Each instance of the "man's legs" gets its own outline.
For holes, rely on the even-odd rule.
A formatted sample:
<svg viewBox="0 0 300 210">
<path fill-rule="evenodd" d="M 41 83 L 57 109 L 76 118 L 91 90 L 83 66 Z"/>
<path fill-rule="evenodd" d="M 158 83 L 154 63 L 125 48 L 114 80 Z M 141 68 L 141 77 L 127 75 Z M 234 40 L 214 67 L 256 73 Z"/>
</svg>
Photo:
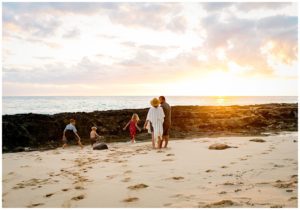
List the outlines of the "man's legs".
<svg viewBox="0 0 300 210">
<path fill-rule="evenodd" d="M 165 140 L 164 136 L 163 135 L 159 145 L 159 148 L 162 148 L 163 141 Z"/>
<path fill-rule="evenodd" d="M 165 135 L 163 138 L 165 143 L 164 148 L 167 148 L 169 137 L 169 135 Z"/>
</svg>

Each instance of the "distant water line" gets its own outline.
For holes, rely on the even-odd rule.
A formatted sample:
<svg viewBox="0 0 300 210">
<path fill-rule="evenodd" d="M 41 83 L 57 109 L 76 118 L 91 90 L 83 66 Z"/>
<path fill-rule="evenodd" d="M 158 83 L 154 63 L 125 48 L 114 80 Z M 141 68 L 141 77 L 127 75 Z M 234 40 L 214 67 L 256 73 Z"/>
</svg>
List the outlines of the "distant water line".
<svg viewBox="0 0 300 210">
<path fill-rule="evenodd" d="M 94 111 L 128 109 L 146 108 L 150 106 L 149 101 L 154 97 L 150 96 L 4 96 L 2 99 L 3 114 L 35 113 L 44 114 L 52 114 L 64 112 L 90 112 Z M 166 96 L 168 102 L 171 106 L 180 105 L 191 105 L 214 106 L 243 105 L 245 105 L 275 103 L 297 103 L 298 99 L 297 96 Z"/>
</svg>

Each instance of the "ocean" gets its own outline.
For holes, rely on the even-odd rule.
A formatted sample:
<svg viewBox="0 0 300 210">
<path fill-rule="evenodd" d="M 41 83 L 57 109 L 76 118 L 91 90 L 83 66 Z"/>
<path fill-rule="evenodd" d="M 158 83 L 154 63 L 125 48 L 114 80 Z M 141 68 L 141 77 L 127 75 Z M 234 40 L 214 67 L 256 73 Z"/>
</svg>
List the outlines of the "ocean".
<svg viewBox="0 0 300 210">
<path fill-rule="evenodd" d="M 150 100 L 154 97 L 148 96 L 2 96 L 2 114 L 38 113 L 41 114 L 52 114 L 64 112 L 88 112 L 106 110 L 131 109 L 140 108 L 146 108 L 150 106 Z M 170 96 L 166 97 L 167 101 L 171 106 L 180 105 L 209 105 L 213 106 L 242 105 L 262 104 L 271 103 L 297 103 L 299 97 L 295 96 L 222 96 Z"/>
</svg>

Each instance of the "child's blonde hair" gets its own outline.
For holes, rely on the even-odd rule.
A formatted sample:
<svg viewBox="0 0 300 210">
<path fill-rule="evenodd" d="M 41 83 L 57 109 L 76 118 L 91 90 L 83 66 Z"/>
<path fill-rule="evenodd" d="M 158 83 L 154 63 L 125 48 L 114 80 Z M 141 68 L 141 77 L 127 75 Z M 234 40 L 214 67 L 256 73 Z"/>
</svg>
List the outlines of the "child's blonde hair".
<svg viewBox="0 0 300 210">
<path fill-rule="evenodd" d="M 134 120 L 134 119 L 138 121 L 140 120 L 138 115 L 139 114 L 135 113 L 133 114 L 131 119 Z"/>
<path fill-rule="evenodd" d="M 94 126 L 90 128 L 93 130 L 97 130 L 97 127 Z"/>
</svg>

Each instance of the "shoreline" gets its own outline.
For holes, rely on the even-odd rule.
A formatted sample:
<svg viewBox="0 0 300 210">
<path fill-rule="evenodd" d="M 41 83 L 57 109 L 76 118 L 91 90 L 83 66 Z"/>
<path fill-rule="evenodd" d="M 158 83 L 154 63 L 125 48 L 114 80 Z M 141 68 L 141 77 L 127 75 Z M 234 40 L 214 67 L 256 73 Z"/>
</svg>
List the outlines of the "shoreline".
<svg viewBox="0 0 300 210">
<path fill-rule="evenodd" d="M 117 143 L 111 143 L 108 150 L 96 151 L 86 147 L 82 150 L 74 146 L 64 149 L 59 148 L 54 150 L 46 151 L 11 153 L 2 154 L 3 168 L 2 174 L 3 180 L 3 207 L 108 207 L 133 207 L 158 207 L 175 208 L 190 207 L 194 208 L 213 207 L 263 207 L 297 207 L 298 185 L 297 179 L 298 175 L 297 142 L 298 132 L 285 132 L 278 135 L 265 136 L 196 138 L 183 141 L 179 139 L 170 141 L 169 149 L 152 150 L 150 142 L 143 142 L 135 144 Z M 220 150 L 210 150 L 209 146 L 216 143 L 222 143 L 231 146 L 231 148 Z M 261 138 L 266 142 L 254 142 L 249 140 Z"/>
<path fill-rule="evenodd" d="M 260 135 L 267 132 L 298 131 L 298 103 L 286 104 L 267 104 L 244 106 L 172 106 L 172 122 L 170 134 L 170 138 L 176 138 L 185 139 L 191 137 L 220 136 L 238 136 Z M 148 108 L 143 109 L 130 109 L 103 111 L 68 113 L 63 113 L 51 115 L 31 114 L 2 115 L 3 135 L 3 152 L 23 151 L 26 146 L 35 149 L 41 148 L 44 149 L 52 149 L 61 146 L 61 140 L 62 132 L 71 117 L 76 119 L 76 127 L 83 143 L 89 145 L 89 134 L 91 126 L 97 126 L 99 134 L 105 136 L 105 142 L 125 141 L 130 138 L 128 131 L 123 131 L 122 128 L 128 121 L 133 113 L 137 113 L 140 117 L 139 126 L 143 125 L 147 114 Z M 142 141 L 152 139 L 149 134 L 144 131 L 137 134 L 136 139 Z"/>
<path fill-rule="evenodd" d="M 66 112 L 48 113 L 38 113 L 32 112 L 20 113 L 6 114 L 2 114 L 2 117 L 5 116 L 27 115 L 31 114 L 38 115 L 43 115 L 50 116 L 64 114 L 80 114 L 85 113 L 104 112 L 124 111 L 130 110 L 132 111 L 137 110 L 142 110 L 149 109 L 149 105 L 148 107 L 134 108 L 113 109 L 98 110 L 86 111 L 84 111 Z M 248 107 L 255 106 L 276 105 L 284 105 L 282 106 L 289 105 L 298 105 L 298 102 L 294 102 L 286 103 L 282 102 L 270 103 L 265 102 L 267 103 L 248 104 L 244 104 L 220 105 L 221 104 L 215 105 L 175 105 L 170 107 Z"/>
</svg>

